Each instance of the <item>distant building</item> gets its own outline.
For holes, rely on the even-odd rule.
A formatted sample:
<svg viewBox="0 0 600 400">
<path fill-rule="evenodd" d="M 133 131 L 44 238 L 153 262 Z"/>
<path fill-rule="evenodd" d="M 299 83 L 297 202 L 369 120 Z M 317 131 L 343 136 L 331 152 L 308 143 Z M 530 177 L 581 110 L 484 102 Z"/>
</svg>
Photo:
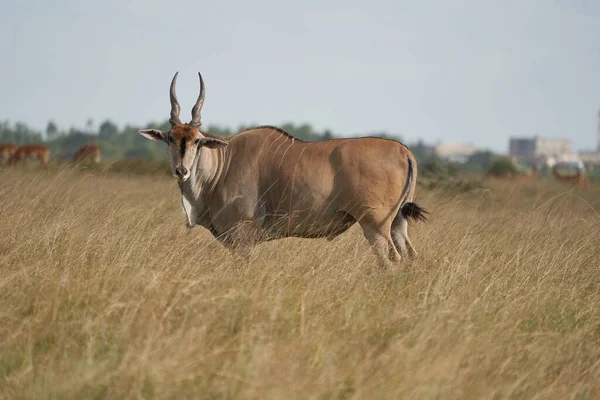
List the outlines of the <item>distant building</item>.
<svg viewBox="0 0 600 400">
<path fill-rule="evenodd" d="M 567 154 L 572 154 L 572 144 L 570 139 L 552 138 L 546 138 L 537 136 L 532 138 L 510 138 L 509 151 L 509 155 L 516 158 L 520 161 L 531 162 L 560 157 Z"/>
<path fill-rule="evenodd" d="M 478 151 L 477 147 L 470 145 L 466 145 L 454 143 L 442 143 L 434 146 L 434 152 L 438 157 L 447 161 L 454 162 L 465 163 L 469 157 Z"/>
<path fill-rule="evenodd" d="M 583 151 L 578 153 L 578 157 L 583 163 L 587 164 L 596 165 L 600 165 L 600 152 L 587 151 Z"/>
</svg>

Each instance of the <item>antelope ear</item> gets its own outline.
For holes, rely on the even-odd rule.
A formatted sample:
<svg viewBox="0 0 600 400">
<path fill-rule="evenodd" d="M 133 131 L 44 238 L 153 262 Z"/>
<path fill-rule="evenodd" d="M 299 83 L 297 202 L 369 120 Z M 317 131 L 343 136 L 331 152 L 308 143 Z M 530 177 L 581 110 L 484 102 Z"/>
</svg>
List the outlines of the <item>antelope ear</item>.
<svg viewBox="0 0 600 400">
<path fill-rule="evenodd" d="M 154 141 L 165 141 L 165 136 L 163 132 L 159 130 L 155 129 L 146 129 L 142 130 L 137 131 L 143 136 Z"/>
<path fill-rule="evenodd" d="M 199 146 L 205 147 L 213 149 L 223 147 L 225 147 L 229 144 L 227 142 L 219 139 L 213 138 L 202 138 L 199 143 Z"/>
</svg>

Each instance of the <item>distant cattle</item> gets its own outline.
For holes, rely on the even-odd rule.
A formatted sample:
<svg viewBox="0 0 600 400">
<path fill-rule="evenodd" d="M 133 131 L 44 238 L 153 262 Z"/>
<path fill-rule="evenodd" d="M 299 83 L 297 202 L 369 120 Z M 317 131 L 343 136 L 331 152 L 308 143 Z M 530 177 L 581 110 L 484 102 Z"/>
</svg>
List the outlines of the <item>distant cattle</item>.
<svg viewBox="0 0 600 400">
<path fill-rule="evenodd" d="M 318 238 L 323 236 L 331 240 L 358 222 L 382 265 L 398 261 L 400 257 L 417 255 L 408 237 L 407 226 L 410 219 L 425 220 L 426 211 L 413 202 L 417 175 L 417 163 L 415 157 L 407 147 L 396 141 L 378 138 L 360 138 L 328 140 L 319 142 L 303 142 L 277 127 L 264 126 L 246 130 L 230 138 L 218 138 L 200 130 L 200 113 L 204 100 L 204 84 L 200 74 L 200 94 L 192 110 L 192 121 L 184 125 L 179 118 L 180 107 L 175 94 L 176 74 L 171 83 L 170 95 L 171 105 L 170 131 L 164 132 L 154 129 L 140 130 L 141 135 L 153 140 L 165 142 L 173 175 L 177 178 L 188 227 L 200 225 L 207 229 L 222 243 L 248 257 L 253 246 L 264 241 L 288 237 Z"/>
<path fill-rule="evenodd" d="M 73 164 L 89 162 L 97 164 L 101 162 L 101 148 L 96 145 L 86 145 L 78 149 L 73 158 Z"/>
<path fill-rule="evenodd" d="M 18 148 L 14 153 L 9 160 L 9 165 L 14 165 L 18 163 L 23 163 L 29 159 L 37 160 L 44 166 L 47 168 L 51 152 L 49 147 L 42 145 L 25 145 Z"/>
<path fill-rule="evenodd" d="M 17 150 L 19 146 L 12 144 L 1 144 L 0 147 L 0 165 L 6 165 Z"/>
</svg>

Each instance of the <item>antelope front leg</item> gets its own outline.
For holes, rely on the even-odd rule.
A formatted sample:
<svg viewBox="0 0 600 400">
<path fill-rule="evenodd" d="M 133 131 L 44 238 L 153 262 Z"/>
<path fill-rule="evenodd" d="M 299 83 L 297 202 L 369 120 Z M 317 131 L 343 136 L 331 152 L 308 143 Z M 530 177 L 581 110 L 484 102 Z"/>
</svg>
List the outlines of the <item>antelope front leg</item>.
<svg viewBox="0 0 600 400">
<path fill-rule="evenodd" d="M 233 231 L 230 237 L 229 246 L 235 254 L 243 258 L 248 264 L 251 260 L 255 246 L 267 239 L 267 233 L 257 222 L 245 222 L 238 225 Z"/>
</svg>

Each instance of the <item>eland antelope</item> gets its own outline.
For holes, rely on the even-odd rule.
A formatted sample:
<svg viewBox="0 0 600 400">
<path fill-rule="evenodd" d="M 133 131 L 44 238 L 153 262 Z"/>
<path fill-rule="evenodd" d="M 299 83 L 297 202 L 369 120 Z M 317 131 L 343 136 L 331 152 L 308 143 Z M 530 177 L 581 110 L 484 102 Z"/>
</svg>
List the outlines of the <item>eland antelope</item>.
<svg viewBox="0 0 600 400">
<path fill-rule="evenodd" d="M 333 239 L 356 223 L 360 225 L 381 264 L 386 265 L 416 254 L 408 236 L 407 228 L 409 219 L 425 221 L 427 212 L 413 201 L 417 176 L 417 163 L 410 149 L 396 141 L 372 137 L 328 140 L 319 142 L 303 142 L 277 127 L 263 126 L 245 130 L 229 138 L 220 138 L 201 131 L 201 111 L 205 97 L 204 82 L 199 72 L 200 92 L 192 111 L 192 120 L 183 124 L 179 118 L 180 108 L 175 91 L 177 72 L 170 85 L 170 129 L 167 133 L 156 129 L 139 130 L 140 134 L 152 140 L 166 142 L 171 171 L 178 183 L 188 228 L 199 225 L 209 230 L 219 241 L 239 254 L 248 257 L 254 245 L 269 240 L 290 237 Z"/>
<path fill-rule="evenodd" d="M 24 163 L 26 159 L 36 159 L 40 161 L 43 166 L 47 167 L 49 162 L 50 154 L 50 148 L 46 146 L 42 145 L 25 145 L 18 148 L 12 156 L 9 161 L 9 165 L 14 165 L 17 163 Z"/>
<path fill-rule="evenodd" d="M 0 147 L 0 165 L 4 165 L 7 164 L 10 159 L 14 154 L 18 148 L 18 146 L 14 144 L 1 144 Z"/>
<path fill-rule="evenodd" d="M 96 145 L 86 145 L 81 147 L 80 147 L 73 157 L 73 164 L 87 162 L 99 164 L 101 160 L 101 148 Z"/>
</svg>

